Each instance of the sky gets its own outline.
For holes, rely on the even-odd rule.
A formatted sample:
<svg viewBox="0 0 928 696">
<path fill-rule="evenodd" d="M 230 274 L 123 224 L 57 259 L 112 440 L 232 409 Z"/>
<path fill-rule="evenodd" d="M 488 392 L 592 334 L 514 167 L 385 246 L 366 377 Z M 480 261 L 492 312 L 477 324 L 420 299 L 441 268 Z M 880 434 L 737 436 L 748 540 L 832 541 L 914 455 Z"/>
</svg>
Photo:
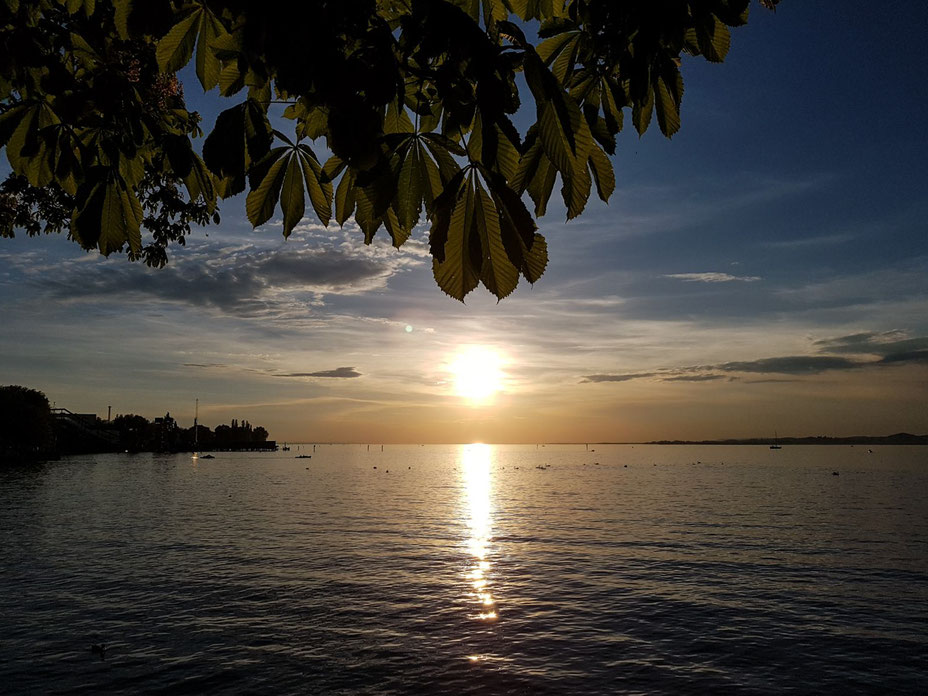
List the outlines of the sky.
<svg viewBox="0 0 928 696">
<path fill-rule="evenodd" d="M 784 0 L 775 14 L 754 6 L 748 26 L 734 30 L 731 52 L 723 65 L 685 58 L 682 130 L 669 142 L 653 127 L 641 139 L 630 128 L 621 134 L 615 158 L 617 189 L 608 206 L 592 199 L 583 216 L 566 224 L 564 206 L 552 204 L 538 226 L 549 242 L 549 269 L 533 287 L 523 280 L 514 294 L 499 303 L 481 287 L 462 304 L 442 294 L 432 279 L 425 220 L 402 250 L 390 247 L 384 232 L 368 247 L 354 222 L 325 229 L 310 216 L 284 241 L 279 216 L 254 232 L 245 219 L 243 196 L 221 203 L 222 225 L 196 231 L 161 271 L 88 252 L 61 237 L 0 239 L 0 382 L 40 389 L 57 405 L 76 412 L 170 414 L 189 427 L 199 398 L 200 422 L 211 427 L 238 417 L 266 427 L 274 440 L 297 442 L 586 442 L 928 432 L 928 136 L 928 93 L 920 74 L 928 6 L 911 1 L 825 3 Z M 217 100 L 196 98 L 190 86 L 186 93 L 211 128 Z M 486 381 L 488 394 L 468 393 L 466 386 Z"/>
</svg>

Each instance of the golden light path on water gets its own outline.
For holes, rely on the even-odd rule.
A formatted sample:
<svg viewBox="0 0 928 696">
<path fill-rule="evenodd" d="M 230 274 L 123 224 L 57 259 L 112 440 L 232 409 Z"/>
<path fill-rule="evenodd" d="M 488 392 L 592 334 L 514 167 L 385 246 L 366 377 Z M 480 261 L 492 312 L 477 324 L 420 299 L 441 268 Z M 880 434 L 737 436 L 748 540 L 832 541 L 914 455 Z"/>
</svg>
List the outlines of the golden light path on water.
<svg viewBox="0 0 928 696">
<path fill-rule="evenodd" d="M 491 497 L 492 491 L 491 464 L 492 446 L 483 444 L 472 444 L 461 447 L 461 467 L 469 516 L 469 527 L 468 550 L 472 557 L 464 577 L 469 584 L 468 596 L 475 604 L 472 618 L 481 621 L 493 621 L 498 618 L 491 580 L 491 563 L 489 559 L 489 547 L 492 537 L 492 510 Z M 481 656 L 469 655 L 468 660 L 478 661 Z"/>
</svg>

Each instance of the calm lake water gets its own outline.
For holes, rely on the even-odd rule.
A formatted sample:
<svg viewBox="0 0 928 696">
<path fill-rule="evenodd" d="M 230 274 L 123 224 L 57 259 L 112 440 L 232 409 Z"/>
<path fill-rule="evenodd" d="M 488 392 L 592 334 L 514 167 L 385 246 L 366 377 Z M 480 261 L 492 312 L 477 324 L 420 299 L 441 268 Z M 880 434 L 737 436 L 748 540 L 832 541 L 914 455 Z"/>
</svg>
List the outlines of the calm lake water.
<svg viewBox="0 0 928 696">
<path fill-rule="evenodd" d="M 217 453 L 215 459 L 192 461 L 189 455 L 97 455 L 0 472 L 0 692 L 7 693 L 489 694 L 928 693 L 928 447 L 786 447 L 596 446 L 385 446 L 303 446 L 285 453 Z M 105 659 L 90 652 L 93 643 L 106 643 Z"/>
</svg>

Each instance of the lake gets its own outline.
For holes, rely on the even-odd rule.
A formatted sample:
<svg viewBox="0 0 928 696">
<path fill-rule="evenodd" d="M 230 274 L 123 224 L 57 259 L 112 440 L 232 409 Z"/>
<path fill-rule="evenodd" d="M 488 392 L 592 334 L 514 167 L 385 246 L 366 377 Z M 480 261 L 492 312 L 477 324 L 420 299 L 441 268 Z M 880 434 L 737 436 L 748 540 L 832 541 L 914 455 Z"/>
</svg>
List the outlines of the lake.
<svg viewBox="0 0 928 696">
<path fill-rule="evenodd" d="M 453 694 L 601 694 L 928 693 L 928 447 L 784 446 L 782 450 L 736 446 L 410 446 L 306 445 L 275 453 L 217 453 L 211 461 L 184 455 L 95 455 L 0 471 L 0 693 Z M 90 651 L 93 644 L 106 644 L 105 656 Z"/>
</svg>

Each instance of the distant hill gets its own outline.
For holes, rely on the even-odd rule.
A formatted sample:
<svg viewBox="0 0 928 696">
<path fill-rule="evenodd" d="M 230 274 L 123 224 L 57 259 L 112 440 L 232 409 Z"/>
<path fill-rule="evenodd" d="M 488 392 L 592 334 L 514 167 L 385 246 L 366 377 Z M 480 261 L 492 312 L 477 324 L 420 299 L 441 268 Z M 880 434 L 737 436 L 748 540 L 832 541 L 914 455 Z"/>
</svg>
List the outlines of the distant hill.
<svg viewBox="0 0 928 696">
<path fill-rule="evenodd" d="M 928 445 L 928 435 L 915 435 L 907 433 L 899 433 L 888 436 L 867 436 L 833 437 L 818 436 L 812 437 L 781 437 L 776 440 L 781 445 Z M 683 440 L 670 440 L 652 441 L 644 444 L 676 444 L 727 445 L 770 445 L 774 441 L 769 438 L 751 438 L 744 439 L 706 440 L 701 441 Z"/>
</svg>

